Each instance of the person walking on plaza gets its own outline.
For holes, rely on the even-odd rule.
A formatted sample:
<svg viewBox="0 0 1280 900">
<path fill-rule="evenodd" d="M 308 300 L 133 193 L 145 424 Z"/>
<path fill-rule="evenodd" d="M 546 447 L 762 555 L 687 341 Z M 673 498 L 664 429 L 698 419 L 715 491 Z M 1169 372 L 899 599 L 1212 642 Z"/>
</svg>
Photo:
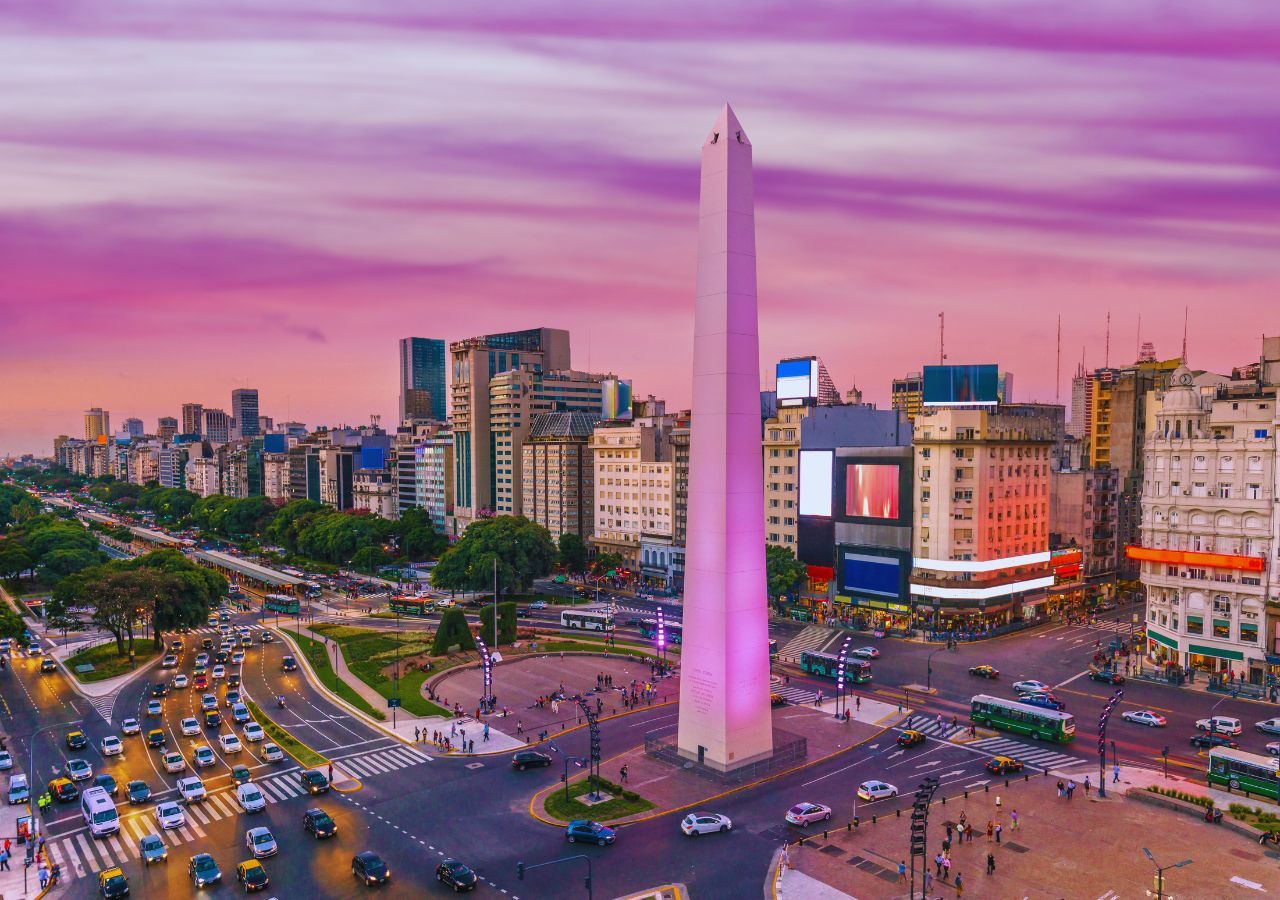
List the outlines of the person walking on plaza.
<svg viewBox="0 0 1280 900">
<path fill-rule="evenodd" d="M 1063 781 L 1059 778 L 1057 785 L 1058 796 L 1061 800 L 1065 795 L 1065 786 Z"/>
<path fill-rule="evenodd" d="M 1074 790 L 1076 789 L 1076 783 L 1072 780 L 1068 781 L 1067 788 L 1067 799 L 1069 800 L 1073 799 Z"/>
<path fill-rule="evenodd" d="M 1113 765 L 1113 783 L 1118 783 L 1120 779 L 1120 768 L 1118 764 Z"/>
<path fill-rule="evenodd" d="M 415 726 L 415 743 L 420 742 L 420 737 L 421 729 Z"/>
<path fill-rule="evenodd" d="M 944 856 L 942 862 L 943 873 L 941 877 L 943 881 L 947 880 L 949 876 L 951 865 L 951 861 L 949 857 Z"/>
<path fill-rule="evenodd" d="M 488 742 L 490 738 L 490 725 L 486 722 L 484 727 L 483 734 L 483 741 Z"/>
<path fill-rule="evenodd" d="M 924 892 L 926 897 L 932 885 L 933 877 L 934 879 L 933 873 L 928 872 L 925 866 L 924 875 Z"/>
<path fill-rule="evenodd" d="M 995 841 L 996 845 L 1001 843 L 1002 825 L 997 823 L 994 830 Z"/>
<path fill-rule="evenodd" d="M 967 842 L 971 843 L 974 837 L 974 832 L 975 830 L 972 824 L 966 825 L 966 830 Z"/>
<path fill-rule="evenodd" d="M 961 872 L 957 871 L 955 882 L 956 897 L 959 898 L 963 896 L 964 887 L 963 882 L 963 877 Z"/>
<path fill-rule="evenodd" d="M 41 860 L 38 871 L 38 877 L 41 890 L 45 890 L 47 886 L 49 877 L 49 871 L 46 864 Z"/>
<path fill-rule="evenodd" d="M 987 857 L 987 867 L 986 871 L 988 876 L 994 874 L 996 867 L 995 858 L 993 852 L 988 852 Z"/>
<path fill-rule="evenodd" d="M 990 819 L 987 824 L 986 832 L 987 832 L 988 841 L 991 842 L 994 832 L 994 824 Z"/>
<path fill-rule="evenodd" d="M 1017 830 L 1019 821 L 1018 816 L 1017 810 L 1013 809 L 1011 812 L 1011 830 Z"/>
<path fill-rule="evenodd" d="M 1083 784 L 1084 792 L 1087 799 L 1089 796 L 1091 784 L 1090 777 L 1086 774 Z"/>
<path fill-rule="evenodd" d="M 905 861 L 904 860 L 899 862 L 898 867 L 898 883 L 903 884 L 907 883 L 906 873 L 907 869 Z"/>
<path fill-rule="evenodd" d="M 995 799 L 995 807 L 998 815 L 1001 810 L 1002 808 L 1002 799 L 1000 795 L 997 795 Z"/>
<path fill-rule="evenodd" d="M 942 878 L 944 857 L 941 852 L 935 855 L 936 874 L 938 878 Z"/>
<path fill-rule="evenodd" d="M 0 850 L 0 870 L 7 871 L 11 871 L 9 864 L 9 860 L 11 855 L 8 849 Z"/>
<path fill-rule="evenodd" d="M 628 783 L 628 777 L 629 771 L 628 767 L 625 763 L 620 769 L 620 775 L 621 783 L 624 784 Z"/>
</svg>

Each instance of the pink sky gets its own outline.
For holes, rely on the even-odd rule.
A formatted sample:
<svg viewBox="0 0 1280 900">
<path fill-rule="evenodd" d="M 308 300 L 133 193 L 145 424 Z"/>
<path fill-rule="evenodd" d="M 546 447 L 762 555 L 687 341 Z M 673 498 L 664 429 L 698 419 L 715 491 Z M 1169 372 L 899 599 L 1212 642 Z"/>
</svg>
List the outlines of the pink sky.
<svg viewBox="0 0 1280 900">
<path fill-rule="evenodd" d="M 937 313 L 945 310 L 951 362 L 996 362 L 1016 374 L 1016 399 L 1054 400 L 1055 318 L 1063 316 L 1062 398 L 1077 360 L 1102 364 L 1105 314 L 1112 311 L 1111 363 L 1133 361 L 1138 325 L 1162 355 L 1177 355 L 1189 305 L 1192 364 L 1221 371 L 1257 357 L 1259 334 L 1280 332 L 1280 116 L 1280 8 L 1245 0 L 1173 6 L 1162 0 L 1003 1 L 731 2 L 406 4 L 389 0 L 119 0 L 17 0 L 0 17 L 0 452 L 49 452 L 54 434 L 82 434 L 82 409 L 103 405 L 116 426 L 127 416 L 175 415 L 186 400 L 227 408 L 234 386 L 258 386 L 264 414 L 316 423 L 391 422 L 396 405 L 396 338 L 409 335 L 450 338 L 547 324 L 572 330 L 575 367 L 615 371 L 679 407 L 689 402 L 699 145 L 725 99 L 732 102 L 755 146 L 762 358 L 821 354 L 842 390 L 855 383 L 883 405 L 890 378 L 937 360 Z"/>
</svg>

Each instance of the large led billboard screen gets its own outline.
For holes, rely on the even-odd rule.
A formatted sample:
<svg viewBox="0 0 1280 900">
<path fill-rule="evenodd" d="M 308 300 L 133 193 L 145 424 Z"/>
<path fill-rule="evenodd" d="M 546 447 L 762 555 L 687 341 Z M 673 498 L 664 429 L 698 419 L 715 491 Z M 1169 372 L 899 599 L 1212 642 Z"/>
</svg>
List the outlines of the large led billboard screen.
<svg viewBox="0 0 1280 900">
<path fill-rule="evenodd" d="M 852 596 L 869 595 L 896 599 L 902 597 L 907 566 L 899 554 L 888 555 L 860 548 L 856 549 L 842 549 L 840 556 L 839 586 L 842 593 Z"/>
<path fill-rule="evenodd" d="M 923 405 L 930 406 L 996 405 L 999 399 L 999 385 L 998 366 L 993 364 L 977 365 L 924 366 Z"/>
<path fill-rule="evenodd" d="M 788 400 L 802 400 L 816 398 L 818 390 L 818 361 L 814 359 L 781 360 L 776 367 L 776 386 L 777 400 L 781 403 Z"/>
<path fill-rule="evenodd" d="M 632 419 L 632 384 L 630 380 L 606 379 L 601 382 L 602 396 L 602 406 L 601 415 L 602 419 L 611 421 L 628 420 Z"/>
<path fill-rule="evenodd" d="M 799 460 L 799 513 L 803 516 L 815 516 L 828 517 L 832 516 L 833 494 L 833 463 L 834 455 L 832 451 L 807 451 L 801 450 Z"/>
<path fill-rule="evenodd" d="M 845 468 L 845 516 L 852 518 L 862 518 L 896 520 L 900 517 L 900 467 L 896 465 L 853 463 Z"/>
</svg>

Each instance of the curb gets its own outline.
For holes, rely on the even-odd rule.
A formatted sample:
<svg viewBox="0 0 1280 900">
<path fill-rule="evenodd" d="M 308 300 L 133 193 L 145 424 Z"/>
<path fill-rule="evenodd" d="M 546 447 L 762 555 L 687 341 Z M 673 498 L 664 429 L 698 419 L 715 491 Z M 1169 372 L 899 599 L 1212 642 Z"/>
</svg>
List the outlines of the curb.
<svg viewBox="0 0 1280 900">
<path fill-rule="evenodd" d="M 341 793 L 350 793 L 360 790 L 363 786 L 361 781 L 350 776 L 350 774 L 336 766 L 328 757 L 306 744 L 269 716 L 255 700 L 254 705 L 258 708 L 259 717 L 269 722 L 275 727 L 289 734 L 292 739 L 296 741 L 308 750 L 323 759 L 327 765 L 340 771 L 347 776 L 347 781 L 356 784 L 354 788 L 339 788 L 332 779 L 330 783 L 331 788 Z M 285 746 L 277 744 L 281 750 L 296 761 L 303 770 L 310 768 Z"/>
</svg>

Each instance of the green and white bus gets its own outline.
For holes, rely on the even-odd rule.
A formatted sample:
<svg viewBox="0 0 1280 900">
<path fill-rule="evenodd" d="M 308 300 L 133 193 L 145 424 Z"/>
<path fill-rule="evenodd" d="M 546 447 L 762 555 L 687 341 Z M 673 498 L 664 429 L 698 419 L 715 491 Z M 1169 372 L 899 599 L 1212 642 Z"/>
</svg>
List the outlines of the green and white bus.
<svg viewBox="0 0 1280 900">
<path fill-rule="evenodd" d="M 1075 738 L 1074 716 L 1069 713 L 1026 705 L 1020 702 L 987 695 L 977 695 L 971 698 L 971 721 L 975 724 L 1009 731 L 1029 736 L 1036 739 L 1067 743 Z"/>
<path fill-rule="evenodd" d="M 1210 784 L 1224 785 L 1233 790 L 1247 791 L 1251 794 L 1264 796 L 1274 802 L 1280 801 L 1280 759 L 1223 747 L 1215 747 L 1210 750 L 1207 779 Z"/>
<path fill-rule="evenodd" d="M 821 675 L 835 679 L 838 673 L 839 659 L 837 654 L 814 651 L 802 651 L 800 659 L 800 668 L 807 673 Z M 871 682 L 873 677 L 870 663 L 850 656 L 845 663 L 845 673 L 847 682 L 862 684 Z"/>
<path fill-rule="evenodd" d="M 613 618 L 608 608 L 604 607 L 586 608 L 581 607 L 563 611 L 561 615 L 561 626 L 565 628 L 611 632 L 614 628 Z"/>
</svg>

